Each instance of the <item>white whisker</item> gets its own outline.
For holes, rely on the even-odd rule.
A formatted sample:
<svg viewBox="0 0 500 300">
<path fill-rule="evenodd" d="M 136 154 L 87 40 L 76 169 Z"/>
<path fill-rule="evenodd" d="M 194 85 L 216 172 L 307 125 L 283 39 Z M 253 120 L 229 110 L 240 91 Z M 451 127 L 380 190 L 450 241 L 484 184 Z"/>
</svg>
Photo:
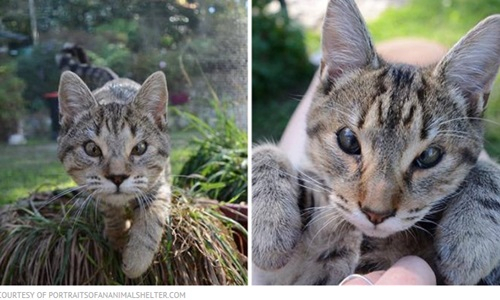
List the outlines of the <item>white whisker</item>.
<svg viewBox="0 0 500 300">
<path fill-rule="evenodd" d="M 270 165 L 266 165 L 269 167 L 281 173 L 282 174 L 289 176 L 294 179 L 298 180 L 301 179 L 306 183 L 310 183 L 313 187 L 299 184 L 297 182 L 297 185 L 305 188 L 319 193 L 321 192 L 325 192 L 329 193 L 330 191 L 326 188 L 321 185 L 317 182 L 315 181 L 310 181 L 313 179 L 309 177 L 311 176 L 306 175 L 305 173 L 298 170 L 296 171 L 304 175 L 309 178 L 302 178 L 290 173 L 284 171 L 276 167 Z M 319 188 L 319 190 L 318 190 L 314 188 Z"/>
<path fill-rule="evenodd" d="M 331 214 L 331 218 L 320 228 L 318 229 L 316 233 L 311 239 L 311 241 L 314 241 L 316 237 L 330 225 L 333 223 L 338 221 L 341 217 L 341 216 L 334 211 L 332 212 L 335 212 Z M 338 229 L 338 226 L 335 226 L 335 229 Z"/>
<path fill-rule="evenodd" d="M 433 234 L 423 227 L 419 225 L 416 225 L 416 224 L 412 227 L 416 229 L 417 229 L 426 233 L 432 237 L 433 235 Z"/>
<path fill-rule="evenodd" d="M 459 117 L 461 118 L 456 118 L 440 122 L 438 126 L 448 123 L 457 121 L 472 120 L 477 120 L 486 122 L 492 124 L 500 126 L 500 123 L 493 120 L 488 119 L 484 118 L 474 117 Z"/>
<path fill-rule="evenodd" d="M 75 191 L 82 190 L 88 186 L 84 185 L 81 185 L 83 186 L 78 186 L 66 189 L 56 195 L 52 197 L 40 206 L 40 208 L 43 208 L 50 204 L 56 200 L 66 195 Z M 78 195 L 83 191 L 81 191 L 76 195 Z M 75 197 L 76 196 L 73 196 L 70 201 Z"/>
</svg>

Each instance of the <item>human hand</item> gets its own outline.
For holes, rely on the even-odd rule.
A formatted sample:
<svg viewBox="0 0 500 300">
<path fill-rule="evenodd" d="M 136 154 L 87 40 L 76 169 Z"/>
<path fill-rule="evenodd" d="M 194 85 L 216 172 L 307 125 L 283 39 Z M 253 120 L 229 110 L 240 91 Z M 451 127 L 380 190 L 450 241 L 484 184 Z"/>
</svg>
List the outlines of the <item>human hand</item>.
<svg viewBox="0 0 500 300">
<path fill-rule="evenodd" d="M 347 280 L 339 285 L 371 285 L 370 282 L 374 285 L 436 285 L 436 276 L 428 264 L 422 259 L 416 256 L 406 256 L 397 261 L 392 267 L 385 271 L 377 271 L 361 276 L 365 278 L 354 277 Z"/>
</svg>

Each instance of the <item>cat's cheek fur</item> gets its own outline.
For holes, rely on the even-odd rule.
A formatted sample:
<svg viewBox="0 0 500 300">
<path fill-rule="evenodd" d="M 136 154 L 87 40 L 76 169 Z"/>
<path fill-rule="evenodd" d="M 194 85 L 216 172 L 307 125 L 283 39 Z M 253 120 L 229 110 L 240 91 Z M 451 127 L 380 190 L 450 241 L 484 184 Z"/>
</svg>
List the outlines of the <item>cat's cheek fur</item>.
<svg viewBox="0 0 500 300">
<path fill-rule="evenodd" d="M 81 166 L 78 166 L 70 162 L 65 162 L 67 161 L 71 161 L 72 157 L 67 157 L 63 163 L 65 167 L 65 171 L 68 173 L 75 183 L 76 183 L 80 186 L 87 186 L 87 172 L 85 168 Z"/>
</svg>

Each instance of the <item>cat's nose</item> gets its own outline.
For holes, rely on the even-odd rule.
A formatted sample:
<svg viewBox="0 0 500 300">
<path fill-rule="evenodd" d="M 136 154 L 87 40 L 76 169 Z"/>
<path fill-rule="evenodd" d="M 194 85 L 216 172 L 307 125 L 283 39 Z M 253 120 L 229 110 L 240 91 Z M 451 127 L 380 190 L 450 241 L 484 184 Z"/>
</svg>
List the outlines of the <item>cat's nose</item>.
<svg viewBox="0 0 500 300">
<path fill-rule="evenodd" d="M 388 218 L 394 216 L 396 211 L 397 210 L 390 210 L 379 212 L 373 210 L 367 207 L 361 207 L 361 211 L 366 215 L 370 222 L 376 225 L 381 223 Z"/>
<path fill-rule="evenodd" d="M 122 182 L 126 180 L 129 176 L 130 175 L 121 174 L 119 175 L 110 175 L 106 176 L 106 178 L 113 182 L 117 187 L 121 185 Z"/>
</svg>

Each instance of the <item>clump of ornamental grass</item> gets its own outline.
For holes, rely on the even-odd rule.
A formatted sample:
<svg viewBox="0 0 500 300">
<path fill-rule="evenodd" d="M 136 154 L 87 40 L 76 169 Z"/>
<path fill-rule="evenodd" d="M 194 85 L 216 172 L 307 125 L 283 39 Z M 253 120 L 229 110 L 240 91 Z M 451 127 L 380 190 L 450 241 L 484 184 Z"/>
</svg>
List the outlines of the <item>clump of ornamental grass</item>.
<svg viewBox="0 0 500 300">
<path fill-rule="evenodd" d="M 211 102 L 215 116 L 215 123 L 211 124 L 188 112 L 175 111 L 189 122 L 190 126 L 199 133 L 200 138 L 194 137 L 192 141 L 197 147 L 195 154 L 191 156 L 184 165 L 174 183 L 178 186 L 183 186 L 189 189 L 191 193 L 206 195 L 210 198 L 225 202 L 238 203 L 247 201 L 247 177 L 248 167 L 247 132 L 238 127 L 234 119 L 228 116 L 218 99 Z"/>
<path fill-rule="evenodd" d="M 227 216 L 216 202 L 198 201 L 189 198 L 181 191 L 176 191 L 172 201 L 171 212 L 159 251 L 152 265 L 145 274 L 136 279 L 129 279 L 122 273 L 120 253 L 111 249 L 103 235 L 103 221 L 93 201 L 86 201 L 75 192 L 69 192 L 61 196 L 57 191 L 45 193 L 35 193 L 28 198 L 0 208 L 0 283 L 15 285 L 101 285 L 124 284 L 169 285 L 247 285 L 246 257 L 237 249 L 234 237 L 243 235 L 246 240 L 246 228 Z"/>
</svg>

